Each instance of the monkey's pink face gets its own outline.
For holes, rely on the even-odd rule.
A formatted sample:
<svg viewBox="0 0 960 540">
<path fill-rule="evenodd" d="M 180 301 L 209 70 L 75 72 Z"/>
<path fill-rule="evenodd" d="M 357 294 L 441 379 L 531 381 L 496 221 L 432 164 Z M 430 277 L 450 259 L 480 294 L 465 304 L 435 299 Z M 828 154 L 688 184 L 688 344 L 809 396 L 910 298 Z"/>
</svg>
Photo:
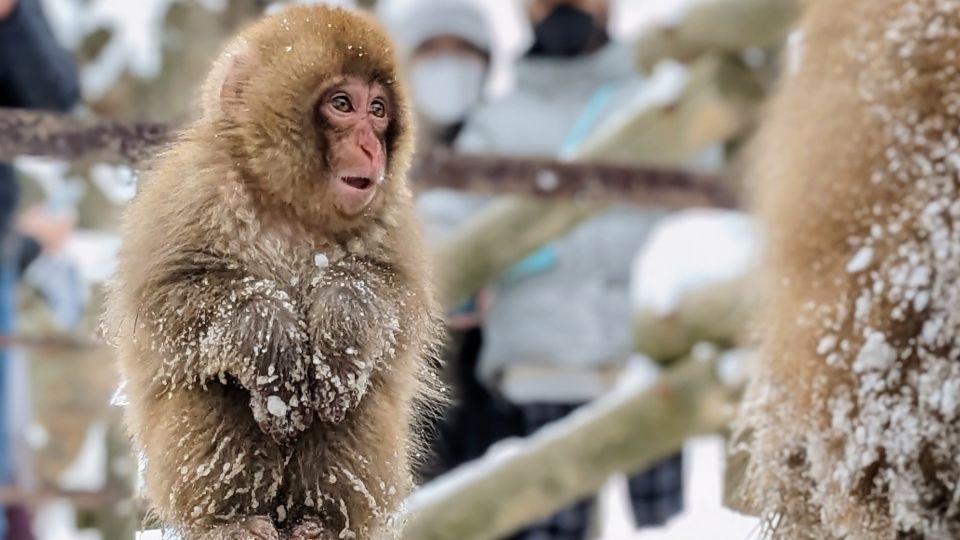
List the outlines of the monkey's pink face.
<svg viewBox="0 0 960 540">
<path fill-rule="evenodd" d="M 387 159 L 385 142 L 391 116 L 391 103 L 388 94 L 382 85 L 355 77 L 346 77 L 323 92 L 317 107 L 321 132 L 321 139 L 325 139 L 329 171 L 330 193 L 337 211 L 348 217 L 359 215 L 371 204 L 385 175 Z"/>
</svg>

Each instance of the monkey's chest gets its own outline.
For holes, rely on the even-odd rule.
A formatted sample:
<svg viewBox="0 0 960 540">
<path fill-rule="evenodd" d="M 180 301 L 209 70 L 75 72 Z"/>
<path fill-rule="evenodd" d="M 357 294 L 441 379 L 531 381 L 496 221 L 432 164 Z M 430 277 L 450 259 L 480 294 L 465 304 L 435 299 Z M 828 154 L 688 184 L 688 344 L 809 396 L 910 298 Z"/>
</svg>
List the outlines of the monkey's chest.
<svg viewBox="0 0 960 540">
<path fill-rule="evenodd" d="M 284 282 L 290 287 L 298 288 L 319 278 L 331 264 L 344 256 L 344 250 L 339 246 L 321 239 L 312 238 L 305 232 L 298 233 L 286 230 L 268 231 L 260 232 L 251 244 L 251 258 L 257 262 L 257 266 L 265 267 L 266 272 Z"/>
</svg>

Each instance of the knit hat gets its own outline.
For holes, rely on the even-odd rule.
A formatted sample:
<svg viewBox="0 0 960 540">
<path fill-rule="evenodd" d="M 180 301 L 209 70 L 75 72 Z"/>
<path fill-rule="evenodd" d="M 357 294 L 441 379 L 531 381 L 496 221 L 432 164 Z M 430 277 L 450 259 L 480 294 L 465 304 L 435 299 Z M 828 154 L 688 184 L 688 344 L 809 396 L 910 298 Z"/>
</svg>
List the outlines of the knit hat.
<svg viewBox="0 0 960 540">
<path fill-rule="evenodd" d="M 473 4 L 465 0 L 419 0 L 400 18 L 400 22 L 393 30 L 393 35 L 401 46 L 408 51 L 412 51 L 431 39 L 445 35 L 457 36 L 482 51 L 491 52 L 491 39 L 489 27 L 485 15 Z"/>
</svg>

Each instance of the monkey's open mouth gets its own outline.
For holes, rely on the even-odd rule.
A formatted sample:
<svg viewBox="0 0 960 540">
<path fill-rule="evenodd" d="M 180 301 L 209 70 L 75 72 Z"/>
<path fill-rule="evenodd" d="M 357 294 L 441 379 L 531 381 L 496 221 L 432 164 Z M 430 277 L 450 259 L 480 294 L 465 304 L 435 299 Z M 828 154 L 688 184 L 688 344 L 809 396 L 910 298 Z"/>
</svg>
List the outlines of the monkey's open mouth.
<svg viewBox="0 0 960 540">
<path fill-rule="evenodd" d="M 346 176 L 341 178 L 341 181 L 353 188 L 359 190 L 365 190 L 373 186 L 373 182 L 370 178 L 353 176 Z"/>
</svg>

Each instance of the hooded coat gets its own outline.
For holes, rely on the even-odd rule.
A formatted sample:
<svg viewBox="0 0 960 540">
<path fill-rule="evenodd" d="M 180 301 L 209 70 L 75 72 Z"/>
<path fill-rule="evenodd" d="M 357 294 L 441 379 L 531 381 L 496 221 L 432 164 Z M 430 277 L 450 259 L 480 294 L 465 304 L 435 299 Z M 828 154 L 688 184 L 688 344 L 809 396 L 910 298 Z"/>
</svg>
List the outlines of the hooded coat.
<svg viewBox="0 0 960 540">
<path fill-rule="evenodd" d="M 630 265 L 660 212 L 633 208 L 613 208 L 580 224 L 567 235 L 552 242 L 492 286 L 495 300 L 485 323 L 485 341 L 479 368 L 481 376 L 491 383 L 498 383 L 510 372 L 564 373 L 551 384 L 529 384 L 514 392 L 504 390 L 513 401 L 551 401 L 571 403 L 589 400 L 607 391 L 609 385 L 595 375 L 604 368 L 621 366 L 631 354 L 629 291 Z M 592 54 L 576 58 L 525 57 L 517 64 L 515 92 L 478 110 L 468 121 L 455 145 L 461 152 L 565 159 L 574 156 L 582 143 L 624 106 L 640 89 L 643 82 L 633 68 L 629 48 L 612 43 Z"/>
</svg>

